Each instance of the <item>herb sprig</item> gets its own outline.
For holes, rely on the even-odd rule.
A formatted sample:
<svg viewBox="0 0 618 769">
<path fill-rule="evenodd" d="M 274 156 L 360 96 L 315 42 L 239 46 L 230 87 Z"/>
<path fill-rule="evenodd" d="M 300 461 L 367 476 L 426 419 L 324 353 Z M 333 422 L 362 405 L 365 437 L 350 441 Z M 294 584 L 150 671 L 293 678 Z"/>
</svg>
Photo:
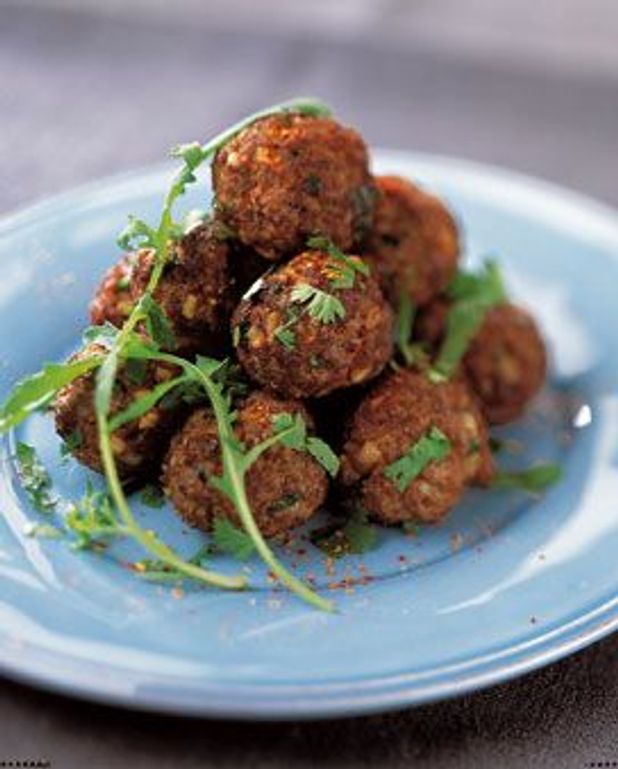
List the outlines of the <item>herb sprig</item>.
<svg viewBox="0 0 618 769">
<path fill-rule="evenodd" d="M 447 315 L 445 336 L 434 367 L 434 373 L 439 378 L 451 378 L 473 339 L 481 327 L 488 311 L 493 307 L 506 301 L 506 294 L 498 265 L 492 261 L 487 261 L 478 275 L 470 272 L 460 272 L 452 282 L 446 293 L 453 301 Z"/>
</svg>

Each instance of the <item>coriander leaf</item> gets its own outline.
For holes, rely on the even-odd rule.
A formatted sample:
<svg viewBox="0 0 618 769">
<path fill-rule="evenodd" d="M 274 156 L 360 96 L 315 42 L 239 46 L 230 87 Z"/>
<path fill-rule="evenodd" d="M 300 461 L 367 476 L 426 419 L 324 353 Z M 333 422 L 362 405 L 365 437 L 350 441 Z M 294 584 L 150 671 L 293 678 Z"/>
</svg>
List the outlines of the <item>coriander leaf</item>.
<svg viewBox="0 0 618 769">
<path fill-rule="evenodd" d="M 150 293 L 146 292 L 141 298 L 138 304 L 138 310 L 143 313 L 146 326 L 149 335 L 158 347 L 162 349 L 174 350 L 176 346 L 176 342 L 173 329 L 170 321 L 164 310 L 154 299 Z"/>
<path fill-rule="evenodd" d="M 132 251 L 143 248 L 155 248 L 157 245 L 157 234 L 155 230 L 142 220 L 130 214 L 128 218 L 128 223 L 118 236 L 117 241 L 118 246 L 125 251 Z"/>
<path fill-rule="evenodd" d="M 49 513 L 56 507 L 56 501 L 51 497 L 52 481 L 46 469 L 39 459 L 34 448 L 26 443 L 18 442 L 16 448 L 16 455 L 19 476 L 22 486 L 35 510 L 41 513 Z"/>
<path fill-rule="evenodd" d="M 140 498 L 141 502 L 149 507 L 157 509 L 161 508 L 166 504 L 165 496 L 161 487 L 153 483 L 149 483 L 141 489 Z"/>
<path fill-rule="evenodd" d="M 498 471 L 491 484 L 492 488 L 499 489 L 506 489 L 521 490 L 533 494 L 537 494 L 541 493 L 549 487 L 559 481 L 562 477 L 562 470 L 559 465 L 549 463 L 535 466 L 523 471 L 515 472 Z"/>
<path fill-rule="evenodd" d="M 35 411 L 45 406 L 49 401 L 61 388 L 100 365 L 104 357 L 100 355 L 93 356 L 60 364 L 52 363 L 45 365 L 41 371 L 22 380 L 15 385 L 10 396 L 0 408 L 0 435 L 17 425 Z"/>
<path fill-rule="evenodd" d="M 386 467 L 383 474 L 393 482 L 399 492 L 404 493 L 412 481 L 422 473 L 430 463 L 442 461 L 450 452 L 452 447 L 449 438 L 438 428 L 434 425 L 426 434 L 410 446 L 405 454 L 397 460 Z"/>
<path fill-rule="evenodd" d="M 294 287 L 291 294 L 291 301 L 294 302 L 307 305 L 307 310 L 310 316 L 323 324 L 330 324 L 345 317 L 346 313 L 345 307 L 338 298 L 317 288 L 304 283 L 301 283 Z"/>
<path fill-rule="evenodd" d="M 225 518 L 217 517 L 214 522 L 212 537 L 213 544 L 219 551 L 232 556 L 241 561 L 246 560 L 252 555 L 255 550 L 255 546 L 250 536 L 240 529 L 235 526 L 232 522 Z"/>
<path fill-rule="evenodd" d="M 396 340 L 397 346 L 407 366 L 413 365 L 416 357 L 414 348 L 410 341 L 412 337 L 412 333 L 416 309 L 407 292 L 402 292 L 399 304 L 399 308 L 396 320 Z"/>
<path fill-rule="evenodd" d="M 275 338 L 279 341 L 282 346 L 288 350 L 293 350 L 296 345 L 296 336 L 294 332 L 289 328 L 283 326 L 276 329 L 274 333 Z"/>
<path fill-rule="evenodd" d="M 305 450 L 306 438 L 306 426 L 304 420 L 300 414 L 282 413 L 274 416 L 272 421 L 276 436 L 282 433 L 287 433 L 280 438 L 280 442 L 287 447 L 298 450 Z"/>
<path fill-rule="evenodd" d="M 311 249 L 326 252 L 334 259 L 345 264 L 348 268 L 365 276 L 369 276 L 370 272 L 370 268 L 365 262 L 360 259 L 350 257 L 338 248 L 329 238 L 319 235 L 311 236 L 307 241 L 307 246 Z"/>
<path fill-rule="evenodd" d="M 447 290 L 447 295 L 454 300 L 447 314 L 445 337 L 434 367 L 435 372 L 448 378 L 454 373 L 472 341 L 480 329 L 487 313 L 490 309 L 506 300 L 506 295 L 498 265 L 489 260 L 478 274 L 460 272 L 452 282 Z"/>
<path fill-rule="evenodd" d="M 306 441 L 306 449 L 319 463 L 327 472 L 332 477 L 336 477 L 339 471 L 340 461 L 338 457 L 327 443 L 321 439 L 316 437 L 308 437 Z"/>
</svg>

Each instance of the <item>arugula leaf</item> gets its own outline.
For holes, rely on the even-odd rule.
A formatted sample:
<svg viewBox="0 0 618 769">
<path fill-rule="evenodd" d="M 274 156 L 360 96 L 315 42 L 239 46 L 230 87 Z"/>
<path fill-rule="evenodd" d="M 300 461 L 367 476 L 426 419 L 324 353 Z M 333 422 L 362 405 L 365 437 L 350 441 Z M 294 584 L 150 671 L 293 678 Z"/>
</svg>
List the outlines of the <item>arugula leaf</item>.
<svg viewBox="0 0 618 769">
<path fill-rule="evenodd" d="M 60 364 L 52 363 L 44 365 L 43 370 L 23 379 L 16 384 L 7 400 L 0 408 L 0 434 L 4 433 L 21 422 L 31 414 L 47 405 L 50 400 L 61 388 L 100 365 L 103 359 L 101 354 Z"/>
<path fill-rule="evenodd" d="M 410 446 L 405 454 L 384 469 L 384 475 L 393 482 L 399 492 L 404 493 L 412 481 L 422 473 L 430 463 L 442 461 L 450 452 L 452 447 L 449 438 L 438 428 L 434 425 L 426 434 Z"/>
<path fill-rule="evenodd" d="M 454 373 L 472 341 L 480 329 L 487 313 L 490 309 L 506 300 L 506 295 L 498 265 L 489 260 L 478 274 L 460 272 L 453 281 L 447 290 L 447 295 L 454 300 L 447 315 L 446 332 L 434 369 L 436 373 L 448 378 Z"/>
<path fill-rule="evenodd" d="M 34 448 L 26 443 L 18 442 L 16 448 L 16 457 L 18 465 L 18 473 L 22 486 L 35 510 L 41 513 L 49 513 L 56 507 L 56 500 L 51 497 L 52 481 L 46 469 L 39 459 Z"/>
<path fill-rule="evenodd" d="M 152 409 L 170 392 L 174 390 L 180 385 L 188 381 L 188 378 L 184 375 L 159 383 L 147 393 L 134 400 L 127 408 L 112 416 L 109 422 L 109 430 L 113 432 L 129 422 L 138 419 Z"/>
<path fill-rule="evenodd" d="M 157 244 L 157 234 L 155 230 L 142 220 L 132 215 L 129 215 L 127 224 L 118 236 L 117 243 L 120 248 L 125 251 L 132 251 L 144 248 L 156 248 Z"/>
<path fill-rule="evenodd" d="M 302 283 L 295 286 L 291 294 L 291 301 L 294 302 L 307 305 L 307 311 L 312 318 L 323 324 L 330 324 L 335 322 L 339 319 L 343 319 L 346 315 L 346 311 L 344 306 L 338 298 L 306 283 Z"/>
<path fill-rule="evenodd" d="M 396 335 L 396 344 L 407 366 L 411 366 L 415 361 L 416 356 L 414 347 L 411 343 L 412 333 L 414 322 L 416 309 L 408 293 L 402 292 L 400 299 L 395 329 Z"/>
<path fill-rule="evenodd" d="M 277 114 L 294 113 L 310 116 L 318 116 L 328 117 L 332 115 L 331 109 L 317 100 L 300 98 L 281 103 L 252 114 L 238 122 L 216 136 L 204 145 L 200 145 L 196 142 L 189 144 L 180 145 L 172 150 L 172 157 L 181 157 L 193 168 L 214 154 L 243 130 L 259 120 L 266 117 Z"/>
<path fill-rule="evenodd" d="M 239 560 L 244 561 L 251 557 L 255 551 L 255 546 L 250 536 L 242 530 L 237 527 L 227 518 L 217 517 L 214 522 L 212 537 L 212 541 L 217 550 L 223 553 L 230 555 Z"/>
<path fill-rule="evenodd" d="M 140 495 L 140 501 L 149 507 L 157 509 L 161 508 L 166 504 L 165 496 L 161 487 L 153 483 L 149 483 L 142 488 Z"/>
<path fill-rule="evenodd" d="M 492 488 L 499 489 L 506 489 L 521 490 L 535 495 L 541 493 L 551 486 L 560 481 L 562 477 L 562 468 L 556 464 L 548 463 L 535 466 L 523 471 L 515 472 L 498 471 L 491 484 Z"/>
<path fill-rule="evenodd" d="M 162 308 L 155 300 L 150 293 L 146 292 L 142 296 L 138 303 L 138 310 L 143 313 L 146 326 L 149 335 L 159 348 L 169 350 L 174 350 L 176 346 L 176 342 L 173 329 L 170 321 Z"/>
</svg>

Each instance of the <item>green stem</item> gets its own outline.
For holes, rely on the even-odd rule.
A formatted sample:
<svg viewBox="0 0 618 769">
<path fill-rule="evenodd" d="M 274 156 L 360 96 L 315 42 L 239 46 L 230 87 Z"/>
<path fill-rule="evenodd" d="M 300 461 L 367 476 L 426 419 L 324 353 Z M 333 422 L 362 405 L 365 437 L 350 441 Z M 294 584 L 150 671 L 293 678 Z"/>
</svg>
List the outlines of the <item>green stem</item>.
<svg viewBox="0 0 618 769">
<path fill-rule="evenodd" d="M 99 413 L 97 417 L 101 458 L 112 498 L 126 528 L 130 534 L 144 549 L 188 576 L 214 586 L 229 589 L 244 589 L 247 585 L 247 579 L 241 575 L 228 577 L 187 562 L 166 545 L 158 540 L 153 532 L 143 530 L 136 521 L 124 494 L 113 455 L 110 438 L 109 425 L 105 414 Z"/>
<path fill-rule="evenodd" d="M 316 593 L 303 582 L 288 571 L 278 560 L 262 535 L 254 519 L 247 497 L 244 479 L 246 470 L 238 466 L 235 458 L 229 447 L 235 439 L 220 400 L 211 380 L 197 367 L 187 363 L 201 380 L 210 400 L 217 423 L 224 469 L 224 473 L 228 477 L 234 493 L 234 502 L 236 510 L 245 530 L 252 540 L 258 553 L 266 564 L 282 583 L 306 602 L 322 610 L 330 612 L 335 611 L 333 602 L 323 598 Z"/>
</svg>

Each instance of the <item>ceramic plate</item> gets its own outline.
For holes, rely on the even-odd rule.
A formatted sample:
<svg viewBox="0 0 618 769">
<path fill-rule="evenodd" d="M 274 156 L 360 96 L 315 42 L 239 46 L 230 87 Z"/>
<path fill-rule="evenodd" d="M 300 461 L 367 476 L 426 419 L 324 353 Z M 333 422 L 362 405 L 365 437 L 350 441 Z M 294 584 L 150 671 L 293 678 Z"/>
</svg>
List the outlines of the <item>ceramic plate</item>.
<svg viewBox="0 0 618 769">
<path fill-rule="evenodd" d="M 234 594 L 189 587 L 180 590 L 139 581 L 123 564 L 138 553 L 120 549 L 108 555 L 74 554 L 61 542 L 24 537 L 24 524 L 36 518 L 17 482 L 13 456 L 15 439 L 32 443 L 52 473 L 58 495 L 67 498 L 80 496 L 87 476 L 74 462 L 62 462 L 49 417 L 37 415 L 3 443 L 0 470 L 0 665 L 8 676 L 87 698 L 163 711 L 249 718 L 295 718 L 353 714 L 405 706 L 451 696 L 503 681 L 574 652 L 618 627 L 618 301 L 618 215 L 599 204 L 547 184 L 500 170 L 445 158 L 381 151 L 375 153 L 375 171 L 398 173 L 418 180 L 445 196 L 464 225 L 468 260 L 499 254 L 515 299 L 533 308 L 550 343 L 552 362 L 549 385 L 526 417 L 500 433 L 511 440 L 501 463 L 522 468 L 537 460 L 562 463 L 565 479 L 539 500 L 511 492 L 470 492 L 446 524 L 413 537 L 383 530 L 376 550 L 329 564 L 319 552 L 302 543 L 286 559 L 301 574 L 312 574 L 319 586 L 337 601 L 338 614 L 325 615 L 274 589 L 258 561 L 247 564 L 253 590 Z M 78 190 L 13 216 L 2 224 L 0 243 L 0 395 L 3 399 L 15 379 L 39 368 L 43 360 L 61 359 L 73 349 L 86 319 L 86 305 L 102 272 L 118 255 L 113 243 L 129 212 L 154 221 L 169 174 L 168 167 L 132 174 Z M 183 528 L 168 509 L 139 508 L 137 514 L 187 553 L 200 536 Z M 187 208 L 206 203 L 203 190 L 187 197 Z"/>
</svg>

